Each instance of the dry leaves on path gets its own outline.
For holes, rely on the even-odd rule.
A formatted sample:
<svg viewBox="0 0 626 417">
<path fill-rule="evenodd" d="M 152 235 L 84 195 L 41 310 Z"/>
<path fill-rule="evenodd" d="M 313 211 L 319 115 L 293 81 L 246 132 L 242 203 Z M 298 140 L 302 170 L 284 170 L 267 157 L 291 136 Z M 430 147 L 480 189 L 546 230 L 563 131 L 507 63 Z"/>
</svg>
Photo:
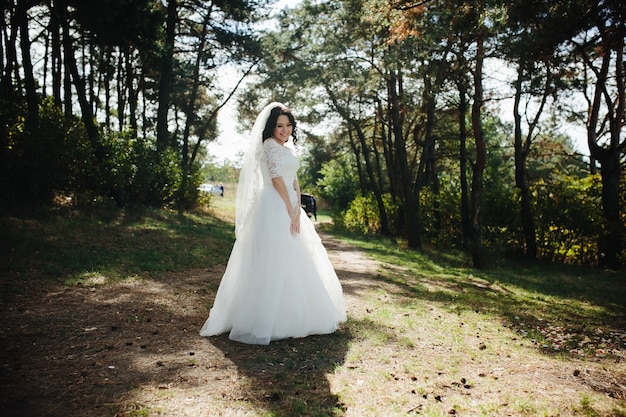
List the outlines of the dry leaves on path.
<svg viewBox="0 0 626 417">
<path fill-rule="evenodd" d="M 349 322 L 336 334 L 275 342 L 268 346 L 250 346 L 231 342 L 227 337 L 199 338 L 198 331 L 205 320 L 225 266 L 175 273 L 156 279 L 141 277 L 114 282 L 94 280 L 83 286 L 71 287 L 34 281 L 0 307 L 0 390 L 0 415 L 7 417 L 51 416 L 225 416 L 294 415 L 379 416 L 420 415 L 427 412 L 475 415 L 481 410 L 486 415 L 532 415 L 539 401 L 553 402 L 556 415 L 585 415 L 581 400 L 606 396 L 607 409 L 595 408 L 596 415 L 607 415 L 625 391 L 624 364 L 562 360 L 542 354 L 521 338 L 502 345 L 500 333 L 510 331 L 502 326 L 483 325 L 477 317 L 471 325 L 468 313 L 453 314 L 430 301 L 406 299 L 392 283 L 379 279 L 379 265 L 357 249 L 327 234 L 321 235 L 343 286 L 349 312 Z M 20 277 L 4 277 L 5 289 Z M 419 314 L 411 309 L 411 303 L 421 303 Z"/>
</svg>

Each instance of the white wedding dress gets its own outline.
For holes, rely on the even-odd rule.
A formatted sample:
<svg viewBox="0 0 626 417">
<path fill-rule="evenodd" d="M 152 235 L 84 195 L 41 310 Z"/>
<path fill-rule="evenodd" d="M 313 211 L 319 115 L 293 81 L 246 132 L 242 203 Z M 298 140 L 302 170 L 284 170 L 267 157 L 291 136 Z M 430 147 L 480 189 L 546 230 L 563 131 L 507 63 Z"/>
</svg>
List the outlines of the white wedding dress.
<svg viewBox="0 0 626 417">
<path fill-rule="evenodd" d="M 299 204 L 299 197 L 291 186 L 299 166 L 299 162 L 292 149 L 268 138 L 263 144 L 261 163 L 262 183 L 246 220 L 246 226 L 239 231 L 225 272 L 216 295 L 209 317 L 199 333 L 204 337 L 230 332 L 229 339 L 250 344 L 269 344 L 272 340 L 303 337 L 314 334 L 326 334 L 334 332 L 346 318 L 346 308 L 340 283 L 313 224 L 302 210 L 300 217 L 300 234 L 290 233 L 290 218 L 285 204 L 272 184 L 272 177 L 282 176 L 289 190 L 292 205 Z"/>
</svg>

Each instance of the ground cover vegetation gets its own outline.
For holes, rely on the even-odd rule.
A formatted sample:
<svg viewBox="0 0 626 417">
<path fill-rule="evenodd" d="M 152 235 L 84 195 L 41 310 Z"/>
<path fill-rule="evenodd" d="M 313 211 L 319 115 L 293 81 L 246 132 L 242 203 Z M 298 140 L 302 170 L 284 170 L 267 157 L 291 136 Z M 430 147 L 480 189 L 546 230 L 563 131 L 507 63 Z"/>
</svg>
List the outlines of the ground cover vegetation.
<svg viewBox="0 0 626 417">
<path fill-rule="evenodd" d="M 626 286 L 618 273 L 585 267 L 500 260 L 490 268 L 478 271 L 471 267 L 471 257 L 462 252 L 410 251 L 394 240 L 335 232 L 330 222 L 317 225 L 344 288 L 348 309 L 348 321 L 336 334 L 280 341 L 267 346 L 248 346 L 229 341 L 226 336 L 203 338 L 197 334 L 212 304 L 234 238 L 232 218 L 234 196 L 228 192 L 208 211 L 181 214 L 172 210 L 138 209 L 79 209 L 69 206 L 1 215 L 0 268 L 2 279 L 0 302 L 0 411 L 3 416 L 241 416 L 506 416 L 626 416 Z"/>
<path fill-rule="evenodd" d="M 2 3 L 0 94 L 0 195 L 4 205 L 47 204 L 57 198 L 81 207 L 115 202 L 119 207 L 136 206 L 191 208 L 204 202 L 197 185 L 236 166 L 209 167 L 204 144 L 218 137 L 217 114 L 236 99 L 242 132 L 267 100 L 280 100 L 295 108 L 300 117 L 304 159 L 303 185 L 333 209 L 334 222 L 349 229 L 403 239 L 412 250 L 431 245 L 461 248 L 472 254 L 473 265 L 479 269 L 501 254 L 619 269 L 624 259 L 624 107 L 624 3 L 617 0 L 580 0 L 557 4 L 542 1 L 478 2 L 357 0 L 302 1 L 271 16 L 271 1 L 106 0 L 98 1 L 12 1 Z M 574 148 L 567 126 L 581 127 L 587 140 L 586 149 Z M 235 66 L 235 82 L 223 83 L 227 65 Z"/>
</svg>

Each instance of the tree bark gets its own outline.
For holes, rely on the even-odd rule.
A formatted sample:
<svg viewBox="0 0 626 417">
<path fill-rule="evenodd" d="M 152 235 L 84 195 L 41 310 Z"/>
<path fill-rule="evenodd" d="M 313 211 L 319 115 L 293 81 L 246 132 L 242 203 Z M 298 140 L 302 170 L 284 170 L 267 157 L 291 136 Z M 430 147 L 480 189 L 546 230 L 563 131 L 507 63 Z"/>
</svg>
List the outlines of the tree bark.
<svg viewBox="0 0 626 417">
<path fill-rule="evenodd" d="M 76 91 L 76 95 L 81 109 L 81 117 L 86 129 L 88 137 L 94 145 L 98 145 L 98 140 L 99 134 L 94 119 L 91 107 L 87 97 L 85 82 L 79 73 L 74 51 L 68 20 L 66 14 L 65 4 L 62 1 L 57 4 L 60 20 L 63 30 L 63 42 L 66 72 L 71 75 L 71 79 L 74 85 Z M 96 148 L 96 158 L 100 161 L 104 158 L 98 146 Z M 72 100 L 71 94 L 65 98 L 66 103 Z"/>
<path fill-rule="evenodd" d="M 379 186 L 372 166 L 372 161 L 370 147 L 369 147 L 364 133 L 360 126 L 355 126 L 356 133 L 360 143 L 365 163 L 365 167 L 370 186 L 375 197 L 377 204 L 381 226 L 381 234 L 385 235 L 389 235 L 388 220 L 387 215 L 382 196 L 382 191 Z"/>
<path fill-rule="evenodd" d="M 138 94 L 134 84 L 136 77 L 134 69 L 132 56 L 133 56 L 132 48 L 128 45 L 124 46 L 124 51 L 126 62 L 126 69 L 125 74 L 127 95 L 129 106 L 129 123 L 132 137 L 136 138 L 138 137 L 137 108 L 137 104 Z"/>
<path fill-rule="evenodd" d="M 392 130 L 395 149 L 395 154 L 400 176 L 400 189 L 402 194 L 405 223 L 405 231 L 408 247 L 416 249 L 421 249 L 421 234 L 419 228 L 418 216 L 419 212 L 418 199 L 419 195 L 414 194 L 412 188 L 413 183 L 410 173 L 407 156 L 405 139 L 403 134 L 401 101 L 398 90 L 400 83 L 401 74 L 399 70 L 390 72 L 387 82 L 389 102 L 389 108 L 392 124 Z"/>
<path fill-rule="evenodd" d="M 535 227 L 530 193 L 528 181 L 527 160 L 530 146 L 530 142 L 523 143 L 521 123 L 521 116 L 519 108 L 522 92 L 522 85 L 524 69 L 524 63 L 520 61 L 518 69 L 518 75 L 515 84 L 515 93 L 513 110 L 514 114 L 514 148 L 515 170 L 516 187 L 520 188 L 520 216 L 525 246 L 525 253 L 527 258 L 532 259 L 536 259 L 537 253 L 537 246 L 535 232 Z"/>
<path fill-rule="evenodd" d="M 458 83 L 459 97 L 459 156 L 460 170 L 459 174 L 460 178 L 461 196 L 461 221 L 463 245 L 467 248 L 470 238 L 470 214 L 469 195 L 467 177 L 467 166 L 468 160 L 466 143 L 467 139 L 467 134 L 466 117 L 468 105 L 467 100 L 467 86 L 462 74 Z"/>
<path fill-rule="evenodd" d="M 616 22 L 611 31 L 606 29 L 602 18 L 598 16 L 599 21 L 596 26 L 602 38 L 602 43 L 601 47 L 606 49 L 602 52 L 600 69 L 595 68 L 588 56 L 583 53 L 583 58 L 588 67 L 594 72 L 596 79 L 593 99 L 590 103 L 590 109 L 587 124 L 587 136 L 591 157 L 599 162 L 602 181 L 602 208 L 605 224 L 599 235 L 598 250 L 598 261 L 601 268 L 620 269 L 622 265 L 620 259 L 623 249 L 622 243 L 624 228 L 620 214 L 621 210 L 619 193 L 621 177 L 620 159 L 626 148 L 626 141 L 621 142 L 621 133 L 624 123 L 626 100 L 626 92 L 623 69 L 624 63 L 624 58 L 623 54 L 626 31 L 626 25 L 623 18 Z M 606 117 L 609 122 L 609 143 L 604 147 L 598 143 L 598 133 L 599 115 L 603 99 L 608 110 Z M 608 85 L 609 81 L 609 71 L 612 67 L 615 71 L 616 93 L 615 98 L 610 96 Z M 615 61 L 611 67 L 612 56 L 615 56 Z"/>
<path fill-rule="evenodd" d="M 6 61 L 4 65 L 2 77 L 2 87 L 5 92 L 14 91 L 12 78 L 15 74 L 16 85 L 19 85 L 19 66 L 17 62 L 17 43 L 19 25 L 13 23 L 17 18 L 15 9 L 10 7 L 3 3 L 3 8 L 7 10 L 8 17 L 11 23 L 8 35 L 8 39 L 5 39 L 6 57 Z M 5 14 L 4 9 L 2 18 L 4 24 Z M 3 30 L 3 36 L 7 33 Z"/>
<path fill-rule="evenodd" d="M 30 52 L 30 48 L 31 44 L 29 34 L 27 11 L 28 6 L 25 1 L 18 1 L 16 11 L 15 18 L 16 24 L 19 28 L 20 34 L 20 46 L 24 76 L 25 93 L 27 108 L 27 122 L 29 127 L 35 131 L 37 130 L 39 124 L 38 119 L 39 107 L 39 103 L 33 71 L 33 67 Z"/>
<path fill-rule="evenodd" d="M 484 42 L 483 35 L 480 28 L 476 39 L 477 47 L 474 77 L 475 92 L 472 107 L 472 126 L 475 140 L 476 152 L 476 161 L 473 168 L 471 195 L 471 219 L 470 238 L 473 261 L 474 268 L 483 268 L 486 263 L 486 255 L 482 240 L 482 208 L 483 186 L 483 173 L 486 166 L 486 146 L 482 124 L 483 88 L 482 82 L 483 80 Z"/>
<path fill-rule="evenodd" d="M 54 98 L 54 102 L 60 109 L 62 106 L 62 71 L 63 65 L 61 47 L 61 35 L 58 15 L 52 7 L 51 9 L 50 31 L 51 41 L 51 66 L 52 88 L 52 93 Z"/>
<path fill-rule="evenodd" d="M 441 215 L 439 207 L 439 188 L 435 150 L 436 139 L 434 135 L 434 130 L 436 118 L 435 113 L 436 104 L 434 88 L 431 78 L 427 75 L 424 75 L 424 98 L 426 118 L 426 125 L 424 131 L 423 149 L 419 164 L 415 183 L 414 192 L 417 196 L 424 187 L 430 183 L 435 200 L 433 203 L 433 213 L 435 220 L 435 230 L 441 231 Z M 419 138 L 417 136 L 414 141 L 419 142 Z"/>
<path fill-rule="evenodd" d="M 161 72 L 159 84 L 157 120 L 157 150 L 159 154 L 169 146 L 169 135 L 168 116 L 170 105 L 170 95 L 172 90 L 173 78 L 173 63 L 174 47 L 178 6 L 178 0 L 169 0 L 167 8 L 166 36 L 161 63 Z"/>
</svg>

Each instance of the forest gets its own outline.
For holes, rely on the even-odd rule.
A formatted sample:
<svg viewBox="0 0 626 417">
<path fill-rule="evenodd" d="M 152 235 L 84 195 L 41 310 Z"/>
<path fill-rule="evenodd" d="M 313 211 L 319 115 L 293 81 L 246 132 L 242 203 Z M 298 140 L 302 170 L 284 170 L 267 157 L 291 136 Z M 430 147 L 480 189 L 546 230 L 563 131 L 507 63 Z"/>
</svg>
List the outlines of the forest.
<svg viewBox="0 0 626 417">
<path fill-rule="evenodd" d="M 228 105 L 237 105 L 239 131 L 245 132 L 262 106 L 275 99 L 289 105 L 298 116 L 302 189 L 316 194 L 330 210 L 335 224 L 351 232 L 381 235 L 399 240 L 410 249 L 429 247 L 467 251 L 474 268 L 485 268 L 501 256 L 620 269 L 626 260 L 626 199 L 625 76 L 626 3 L 620 0 L 574 0 L 566 2 L 543 0 L 306 0 L 277 11 L 272 0 L 8 0 L 1 3 L 3 20 L 0 36 L 0 197 L 4 210 L 64 203 L 80 207 L 113 204 L 118 208 L 144 206 L 191 210 L 199 204 L 198 188 L 212 159 L 204 146 L 219 136 L 218 114 Z M 570 132 L 573 126 L 586 133 L 586 150 L 576 149 Z"/>
</svg>

